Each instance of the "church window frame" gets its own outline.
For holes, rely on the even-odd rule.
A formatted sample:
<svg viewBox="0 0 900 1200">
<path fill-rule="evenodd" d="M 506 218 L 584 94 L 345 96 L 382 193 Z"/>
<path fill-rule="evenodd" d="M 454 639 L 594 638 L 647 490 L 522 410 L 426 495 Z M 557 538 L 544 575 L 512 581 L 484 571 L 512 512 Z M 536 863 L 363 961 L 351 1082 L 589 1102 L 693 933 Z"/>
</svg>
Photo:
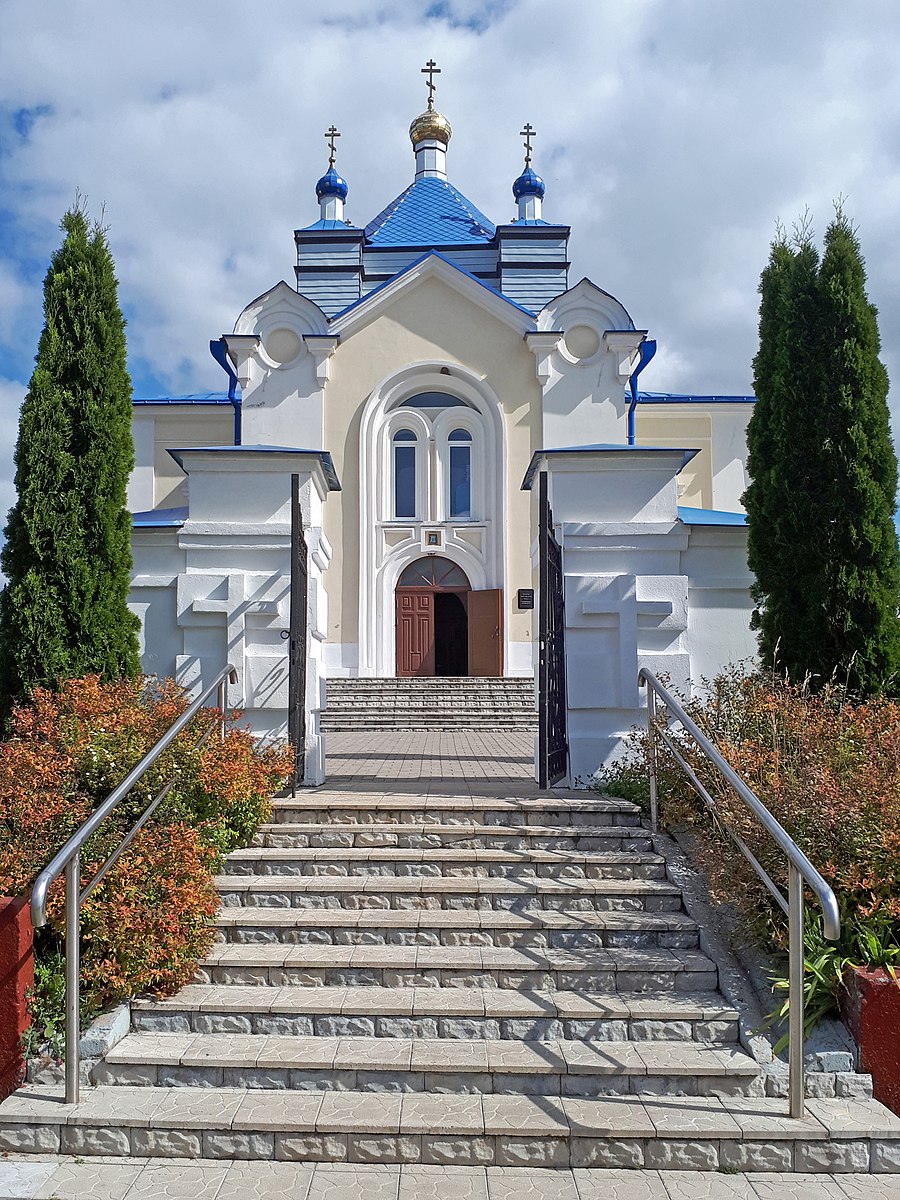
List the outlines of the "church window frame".
<svg viewBox="0 0 900 1200">
<path fill-rule="evenodd" d="M 472 475 L 473 439 L 471 430 L 458 426 L 448 433 L 448 461 L 447 472 L 448 488 L 447 507 L 448 517 L 452 520 L 461 519 L 472 520 Z"/>
<path fill-rule="evenodd" d="M 402 426 L 394 431 L 391 438 L 393 471 L 392 486 L 392 514 L 395 519 L 416 519 L 418 514 L 418 492 L 417 488 L 418 466 L 418 438 L 414 430 Z"/>
</svg>

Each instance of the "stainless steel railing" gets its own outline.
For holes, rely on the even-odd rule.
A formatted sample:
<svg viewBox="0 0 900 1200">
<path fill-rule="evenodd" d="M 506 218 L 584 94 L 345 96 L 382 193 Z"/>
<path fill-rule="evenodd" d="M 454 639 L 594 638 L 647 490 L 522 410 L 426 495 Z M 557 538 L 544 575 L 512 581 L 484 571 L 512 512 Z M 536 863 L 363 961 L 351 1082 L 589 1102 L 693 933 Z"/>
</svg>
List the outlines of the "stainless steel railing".
<svg viewBox="0 0 900 1200">
<path fill-rule="evenodd" d="M 697 793 L 750 864 L 788 918 L 789 930 L 789 1021 L 788 1025 L 789 1115 L 796 1118 L 804 1116 L 804 957 L 803 940 L 804 918 L 804 880 L 817 898 L 823 912 L 825 937 L 836 941 L 840 934 L 840 919 L 837 901 L 832 889 L 780 824 L 738 775 L 670 693 L 648 669 L 642 668 L 638 675 L 638 685 L 647 689 L 651 826 L 656 832 L 658 817 L 658 739 L 664 742 Z M 788 859 L 789 868 L 787 900 L 741 837 L 728 827 L 717 807 L 714 799 L 685 759 L 668 732 L 668 719 L 664 724 L 657 720 L 657 700 L 661 702 L 692 739 L 707 759 L 773 838 Z"/>
<path fill-rule="evenodd" d="M 79 1096 L 80 1044 L 80 911 L 84 902 L 155 812 L 175 783 L 174 777 L 166 782 L 153 797 L 129 831 L 89 882 L 82 889 L 80 879 L 80 858 L 82 847 L 123 800 L 202 707 L 213 691 L 217 691 L 218 714 L 196 745 L 204 744 L 217 726 L 220 740 L 225 737 L 226 684 L 238 682 L 234 666 L 227 665 L 188 707 L 138 764 L 68 840 L 36 878 L 31 895 L 30 909 L 32 925 L 38 929 L 47 923 L 46 906 L 49 887 L 61 873 L 65 873 L 65 1096 L 66 1103 L 77 1103 Z"/>
</svg>

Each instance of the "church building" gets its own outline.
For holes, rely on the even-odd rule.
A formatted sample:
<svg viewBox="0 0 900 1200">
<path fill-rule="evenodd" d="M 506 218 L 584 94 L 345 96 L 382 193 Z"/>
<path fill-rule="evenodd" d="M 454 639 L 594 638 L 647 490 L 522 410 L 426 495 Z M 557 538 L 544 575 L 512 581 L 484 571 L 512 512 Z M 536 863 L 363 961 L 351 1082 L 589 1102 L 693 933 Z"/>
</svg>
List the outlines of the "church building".
<svg viewBox="0 0 900 1200">
<path fill-rule="evenodd" d="M 222 394 L 134 400 L 135 469 L 129 494 L 134 523 L 133 607 L 142 618 L 144 668 L 191 683 L 231 661 L 240 678 L 232 697 L 262 734 L 284 732 L 287 695 L 285 642 L 289 618 L 290 479 L 299 473 L 309 555 L 310 763 L 319 761 L 315 714 L 322 706 L 325 679 L 340 676 L 533 676 L 536 662 L 536 491 L 528 485 L 545 454 L 579 451 L 601 470 L 616 469 L 615 498 L 634 464 L 658 463 L 649 451 L 679 447 L 668 527 L 684 553 L 725 537 L 729 566 L 703 569 L 719 576 L 713 609 L 729 612 L 717 662 L 752 652 L 741 496 L 747 482 L 745 432 L 753 397 L 676 395 L 640 390 L 637 378 L 652 359 L 656 344 L 620 301 L 569 265 L 569 229 L 532 165 L 533 128 L 524 126 L 525 168 L 511 184 L 516 214 L 497 225 L 451 183 L 451 125 L 434 106 L 434 63 L 428 66 L 428 107 L 410 124 L 412 178 L 363 226 L 344 216 L 349 187 L 336 168 L 337 129 L 329 130 L 329 166 L 315 186 L 319 218 L 295 231 L 294 279 L 267 288 L 238 315 L 233 331 L 210 344 L 229 381 Z M 635 616 L 636 654 L 644 628 L 647 653 L 681 654 L 690 629 L 688 592 L 701 586 L 683 562 L 663 564 L 657 560 L 625 575 L 685 579 L 684 620 Z M 617 522 L 619 555 L 652 518 L 645 512 L 632 527 L 606 501 L 591 519 L 596 526 Z M 610 703 L 621 725 L 634 705 L 621 697 Z M 568 530 L 576 574 L 578 530 Z M 594 574 L 618 578 L 622 564 Z M 600 656 L 622 657 L 610 642 Z"/>
</svg>

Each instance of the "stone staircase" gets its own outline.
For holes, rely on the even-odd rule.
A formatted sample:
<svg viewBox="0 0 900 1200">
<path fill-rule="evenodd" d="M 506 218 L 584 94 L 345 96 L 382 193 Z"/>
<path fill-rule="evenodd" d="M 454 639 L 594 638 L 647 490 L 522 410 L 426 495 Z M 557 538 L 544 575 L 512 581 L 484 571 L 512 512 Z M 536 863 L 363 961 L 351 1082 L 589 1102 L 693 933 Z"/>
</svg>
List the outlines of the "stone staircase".
<svg viewBox="0 0 900 1200">
<path fill-rule="evenodd" d="M 468 729 L 517 730 L 524 731 L 537 730 L 533 678 L 443 677 L 409 678 L 336 678 L 327 680 L 327 705 L 321 717 L 321 728 L 324 733 L 375 730 L 426 730 L 447 731 Z"/>
<path fill-rule="evenodd" d="M 216 944 L 191 985 L 172 998 L 134 1001 L 131 1032 L 98 1063 L 77 1107 L 63 1104 L 56 1089 L 27 1086 L 0 1106 L 0 1151 L 206 1159 L 732 1171 L 900 1171 L 900 1120 L 866 1096 L 866 1076 L 816 1076 L 805 1120 L 787 1118 L 783 1075 L 764 1071 L 741 1043 L 738 1013 L 719 992 L 717 966 L 699 947 L 699 933 L 633 805 L 580 792 L 538 793 L 527 783 L 483 786 L 483 796 L 445 782 L 415 791 L 319 790 L 275 801 L 272 823 L 260 829 L 256 846 L 230 855 L 217 882 L 222 899 Z"/>
</svg>

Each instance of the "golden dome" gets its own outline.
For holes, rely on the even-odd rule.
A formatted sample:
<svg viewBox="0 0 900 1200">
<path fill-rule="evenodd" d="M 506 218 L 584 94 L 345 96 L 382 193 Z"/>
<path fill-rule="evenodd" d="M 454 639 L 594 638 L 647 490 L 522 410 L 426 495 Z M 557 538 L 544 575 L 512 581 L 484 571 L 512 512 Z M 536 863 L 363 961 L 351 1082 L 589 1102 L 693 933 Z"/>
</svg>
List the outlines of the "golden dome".
<svg viewBox="0 0 900 1200">
<path fill-rule="evenodd" d="M 424 140 L 434 140 L 442 142 L 446 148 L 448 144 L 452 133 L 449 121 L 441 114 L 433 109 L 429 108 L 413 120 L 409 129 L 409 133 L 414 149 Z"/>
</svg>

